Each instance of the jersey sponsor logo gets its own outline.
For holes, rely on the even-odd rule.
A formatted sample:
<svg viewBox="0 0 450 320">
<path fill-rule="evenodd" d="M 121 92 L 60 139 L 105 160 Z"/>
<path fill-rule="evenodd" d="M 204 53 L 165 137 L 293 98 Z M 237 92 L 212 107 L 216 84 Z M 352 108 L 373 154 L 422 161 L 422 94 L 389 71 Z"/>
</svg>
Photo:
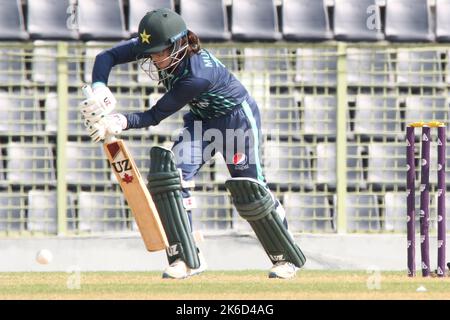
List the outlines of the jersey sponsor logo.
<svg viewBox="0 0 450 320">
<path fill-rule="evenodd" d="M 243 153 L 236 153 L 233 157 L 233 163 L 235 166 L 235 170 L 244 170 L 249 168 L 248 160 L 247 156 Z"/>
<path fill-rule="evenodd" d="M 242 153 L 236 153 L 233 158 L 233 162 L 235 165 L 242 164 L 246 161 L 246 155 Z"/>
</svg>

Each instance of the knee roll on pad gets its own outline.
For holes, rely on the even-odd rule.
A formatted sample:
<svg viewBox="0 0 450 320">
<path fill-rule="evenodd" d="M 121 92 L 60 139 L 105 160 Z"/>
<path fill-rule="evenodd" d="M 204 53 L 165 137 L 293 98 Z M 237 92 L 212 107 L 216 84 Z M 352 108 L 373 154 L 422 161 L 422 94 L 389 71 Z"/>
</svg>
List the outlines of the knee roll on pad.
<svg viewBox="0 0 450 320">
<path fill-rule="evenodd" d="M 151 162 L 148 177 L 148 188 L 157 209 L 170 246 L 167 250 L 168 259 L 170 264 L 180 257 L 190 268 L 195 269 L 199 267 L 200 263 L 196 246 L 192 234 L 186 210 L 183 204 L 183 200 L 181 190 L 181 179 L 174 161 L 174 155 L 171 150 L 160 147 L 153 147 L 150 152 Z"/>
<path fill-rule="evenodd" d="M 256 180 L 249 178 L 232 178 L 225 181 L 225 186 L 230 192 L 232 196 L 234 204 L 241 217 L 248 221 L 269 257 L 272 262 L 287 261 L 292 263 L 300 268 L 305 263 L 306 259 L 299 247 L 295 244 L 294 240 L 284 225 L 275 208 L 275 202 L 270 192 L 266 187 Z"/>
</svg>

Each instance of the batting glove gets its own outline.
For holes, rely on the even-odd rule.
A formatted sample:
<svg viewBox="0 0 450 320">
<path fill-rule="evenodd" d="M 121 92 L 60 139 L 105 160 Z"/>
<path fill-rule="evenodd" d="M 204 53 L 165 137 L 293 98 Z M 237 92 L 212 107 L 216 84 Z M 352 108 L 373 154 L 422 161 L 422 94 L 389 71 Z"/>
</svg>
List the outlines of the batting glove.
<svg viewBox="0 0 450 320">
<path fill-rule="evenodd" d="M 89 123 L 85 122 L 85 125 L 93 142 L 97 143 L 98 142 L 105 139 L 108 136 L 114 136 L 120 134 L 127 126 L 127 119 L 123 114 L 117 113 L 118 114 L 107 115 L 98 121 L 94 123 Z"/>
<path fill-rule="evenodd" d="M 96 123 L 101 119 L 112 112 L 115 108 L 117 102 L 115 98 L 108 87 L 104 83 L 96 82 L 93 87 L 93 97 L 88 99 L 83 100 L 80 104 L 81 113 L 83 117 L 88 124 Z"/>
</svg>

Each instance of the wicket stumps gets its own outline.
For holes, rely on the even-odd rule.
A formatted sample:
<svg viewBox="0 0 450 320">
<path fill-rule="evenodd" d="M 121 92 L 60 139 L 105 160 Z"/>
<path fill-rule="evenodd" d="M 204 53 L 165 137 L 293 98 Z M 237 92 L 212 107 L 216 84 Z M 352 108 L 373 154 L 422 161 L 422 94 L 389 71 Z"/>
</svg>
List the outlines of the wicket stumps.
<svg viewBox="0 0 450 320">
<path fill-rule="evenodd" d="M 409 124 L 406 129 L 407 151 L 406 149 L 407 165 L 407 183 L 406 187 L 407 195 L 407 254 L 408 276 L 413 277 L 416 275 L 415 260 L 415 172 L 415 128 L 418 127 L 422 128 L 421 139 L 422 143 L 421 154 L 420 197 L 420 228 L 421 260 L 422 276 L 426 277 L 430 275 L 429 243 L 429 225 L 430 217 L 429 213 L 430 189 L 429 175 L 430 163 L 430 154 L 431 128 L 437 128 L 438 139 L 437 140 L 437 192 L 438 196 L 437 213 L 437 245 L 438 251 L 437 276 L 444 277 L 446 268 L 445 263 L 446 231 L 445 218 L 445 156 L 446 128 L 444 124 L 437 121 L 431 122 L 417 122 Z"/>
</svg>

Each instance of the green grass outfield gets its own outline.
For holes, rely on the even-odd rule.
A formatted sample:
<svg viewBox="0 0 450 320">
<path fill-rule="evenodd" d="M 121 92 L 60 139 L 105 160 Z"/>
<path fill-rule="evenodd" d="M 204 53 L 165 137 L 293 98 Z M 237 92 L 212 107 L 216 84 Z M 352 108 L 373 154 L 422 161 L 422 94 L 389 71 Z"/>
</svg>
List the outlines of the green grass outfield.
<svg viewBox="0 0 450 320">
<path fill-rule="evenodd" d="M 343 271 L 300 271 L 294 280 L 268 279 L 266 271 L 210 271 L 192 278 L 181 280 L 171 280 L 161 279 L 161 272 L 82 272 L 78 274 L 61 272 L 31 273 L 0 273 L 0 299 L 153 299 L 203 299 L 210 300 L 219 299 L 223 300 L 232 299 L 377 299 L 450 299 L 450 278 L 441 279 L 437 278 L 424 279 L 419 276 L 415 278 L 408 278 L 404 272 L 381 272 L 378 277 L 379 289 L 374 284 L 372 275 L 365 272 Z M 421 285 L 427 288 L 426 292 L 416 292 Z"/>
</svg>

